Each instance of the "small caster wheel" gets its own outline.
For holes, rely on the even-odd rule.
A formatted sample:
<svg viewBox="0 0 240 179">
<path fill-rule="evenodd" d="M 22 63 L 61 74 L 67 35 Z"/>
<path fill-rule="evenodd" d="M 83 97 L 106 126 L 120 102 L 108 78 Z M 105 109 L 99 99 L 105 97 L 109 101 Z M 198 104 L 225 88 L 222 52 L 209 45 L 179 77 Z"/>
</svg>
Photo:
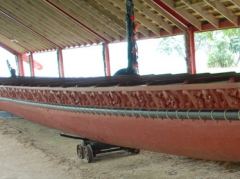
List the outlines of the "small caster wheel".
<svg viewBox="0 0 240 179">
<path fill-rule="evenodd" d="M 140 152 L 140 150 L 138 149 L 129 149 L 128 152 L 130 152 L 132 154 L 139 154 Z"/>
<path fill-rule="evenodd" d="M 84 146 L 88 144 L 87 143 L 86 140 L 80 140 L 80 145 Z"/>
<path fill-rule="evenodd" d="M 84 159 L 84 145 L 83 147 L 80 143 L 78 146 L 77 144 L 77 155 L 79 158 L 80 159 Z"/>
<path fill-rule="evenodd" d="M 87 146 L 83 146 L 84 152 L 84 159 L 87 163 L 91 163 L 92 162 L 94 157 L 91 145 L 85 145 Z"/>
</svg>

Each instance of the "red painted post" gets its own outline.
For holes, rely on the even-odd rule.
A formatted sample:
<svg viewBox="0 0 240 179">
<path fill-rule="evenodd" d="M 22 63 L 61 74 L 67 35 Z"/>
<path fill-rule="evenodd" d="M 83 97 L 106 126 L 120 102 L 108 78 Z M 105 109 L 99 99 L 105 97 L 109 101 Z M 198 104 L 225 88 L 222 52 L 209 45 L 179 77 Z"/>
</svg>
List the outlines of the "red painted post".
<svg viewBox="0 0 240 179">
<path fill-rule="evenodd" d="M 31 77 L 34 77 L 35 76 L 34 67 L 34 63 L 33 56 L 32 52 L 30 52 L 29 57 L 29 63 L 30 67 Z"/>
<path fill-rule="evenodd" d="M 196 70 L 195 53 L 195 44 L 194 31 L 193 27 L 189 27 L 185 35 L 186 45 L 186 55 L 187 65 L 188 73 L 192 74 L 196 74 Z"/>
<path fill-rule="evenodd" d="M 104 43 L 103 46 L 103 52 L 104 64 L 105 70 L 104 68 L 105 76 L 111 76 L 110 62 L 109 47 L 108 43 Z"/>
<path fill-rule="evenodd" d="M 19 76 L 24 76 L 24 72 L 23 61 L 23 54 L 18 54 L 17 57 L 18 73 Z"/>
<path fill-rule="evenodd" d="M 57 50 L 57 59 L 58 65 L 59 77 L 64 78 L 64 68 L 63 59 L 62 50 L 63 49 L 59 48 Z"/>
</svg>

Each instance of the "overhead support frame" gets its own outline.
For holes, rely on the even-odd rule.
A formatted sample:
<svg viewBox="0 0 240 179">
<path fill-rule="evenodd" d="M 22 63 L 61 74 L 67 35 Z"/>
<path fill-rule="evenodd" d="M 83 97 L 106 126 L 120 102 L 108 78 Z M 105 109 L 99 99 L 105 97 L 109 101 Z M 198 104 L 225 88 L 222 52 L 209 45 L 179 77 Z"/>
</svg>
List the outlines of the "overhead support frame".
<svg viewBox="0 0 240 179">
<path fill-rule="evenodd" d="M 187 69 L 188 73 L 192 74 L 196 74 L 196 69 L 195 52 L 195 44 L 194 29 L 195 28 L 192 27 L 188 28 L 188 29 L 185 34 L 185 41 L 186 57 Z"/>
<path fill-rule="evenodd" d="M 2 10 L 4 9 L 0 9 L 0 14 L 4 15 L 5 16 L 9 19 L 10 19 L 15 22 L 19 25 L 24 27 L 30 31 L 31 32 L 35 34 L 41 38 L 42 39 L 48 42 L 56 47 L 58 47 L 58 45 L 54 42 L 49 39 L 42 34 L 37 31 L 31 27 L 27 25 L 18 18 L 14 16 L 9 12 L 6 9 Z"/>
<path fill-rule="evenodd" d="M 64 66 L 63 57 L 62 50 L 63 49 L 59 48 L 57 50 L 57 59 L 58 67 L 59 77 L 64 78 Z"/>
<path fill-rule="evenodd" d="M 104 66 L 104 70 L 105 76 L 111 76 L 111 70 L 110 59 L 109 48 L 109 44 L 107 43 L 103 43 L 103 56 Z"/>
<path fill-rule="evenodd" d="M 55 8 L 56 9 L 61 13 L 67 17 L 71 19 L 78 24 L 84 29 L 85 29 L 86 32 L 88 32 L 104 41 L 104 42 L 108 42 L 109 41 L 105 38 L 103 36 L 92 29 L 90 28 L 86 25 L 80 21 L 76 18 L 74 17 L 70 14 L 59 7 L 54 3 L 48 0 L 44 0 L 44 2 L 48 4 L 50 6 Z"/>
<path fill-rule="evenodd" d="M 16 54 L 17 61 L 18 71 L 18 75 L 23 77 L 24 76 L 24 72 L 23 59 L 22 54 L 18 54 L 17 56 Z"/>
<path fill-rule="evenodd" d="M 31 76 L 31 77 L 35 77 L 34 63 L 33 57 L 33 53 L 31 51 L 28 57 L 29 59 L 30 70 Z"/>
<path fill-rule="evenodd" d="M 22 54 L 18 52 L 10 47 L 2 43 L 0 43 L 0 47 L 1 47 L 8 51 L 14 55 L 16 56 L 17 63 L 18 73 L 19 76 L 24 76 L 24 72 L 23 63 Z"/>
<path fill-rule="evenodd" d="M 6 50 L 15 55 L 18 55 L 20 53 L 10 47 L 0 42 L 0 47 L 4 48 Z"/>
</svg>

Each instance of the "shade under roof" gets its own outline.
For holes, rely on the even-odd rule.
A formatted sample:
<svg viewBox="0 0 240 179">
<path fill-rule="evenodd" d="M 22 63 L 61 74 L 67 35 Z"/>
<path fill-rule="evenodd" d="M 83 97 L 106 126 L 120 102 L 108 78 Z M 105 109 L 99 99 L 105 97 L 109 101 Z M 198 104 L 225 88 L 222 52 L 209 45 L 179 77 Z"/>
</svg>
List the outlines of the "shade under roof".
<svg viewBox="0 0 240 179">
<path fill-rule="evenodd" d="M 0 45 L 8 47 L 19 53 L 39 51 L 66 47 L 96 44 L 104 42 L 114 42 L 124 40 L 126 35 L 125 26 L 125 0 L 0 0 Z M 178 33 L 184 33 L 190 26 L 199 31 L 210 29 L 219 29 L 225 27 L 239 27 L 240 11 L 240 0 L 134 0 L 136 21 L 139 25 L 138 34 L 138 38 L 142 38 L 159 37 L 165 35 L 174 35 Z"/>
</svg>

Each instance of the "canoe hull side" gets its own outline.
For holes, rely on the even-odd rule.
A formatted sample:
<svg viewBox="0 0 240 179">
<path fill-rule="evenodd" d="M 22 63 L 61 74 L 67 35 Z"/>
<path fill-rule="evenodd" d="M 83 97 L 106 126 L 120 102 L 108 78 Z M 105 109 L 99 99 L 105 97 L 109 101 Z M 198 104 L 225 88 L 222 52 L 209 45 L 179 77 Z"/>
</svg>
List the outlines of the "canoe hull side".
<svg viewBox="0 0 240 179">
<path fill-rule="evenodd" d="M 99 115 L 83 113 L 53 109 L 4 101 L 0 101 L 0 109 L 11 112 L 26 119 L 49 127 L 58 129 L 64 132 L 70 133 L 98 141 L 122 146 L 148 150 L 153 151 L 177 155 L 185 156 L 202 159 L 225 161 L 240 161 L 240 121 L 234 121 L 194 120 L 183 120 L 155 119 L 139 117 L 116 116 L 110 115 Z"/>
</svg>

